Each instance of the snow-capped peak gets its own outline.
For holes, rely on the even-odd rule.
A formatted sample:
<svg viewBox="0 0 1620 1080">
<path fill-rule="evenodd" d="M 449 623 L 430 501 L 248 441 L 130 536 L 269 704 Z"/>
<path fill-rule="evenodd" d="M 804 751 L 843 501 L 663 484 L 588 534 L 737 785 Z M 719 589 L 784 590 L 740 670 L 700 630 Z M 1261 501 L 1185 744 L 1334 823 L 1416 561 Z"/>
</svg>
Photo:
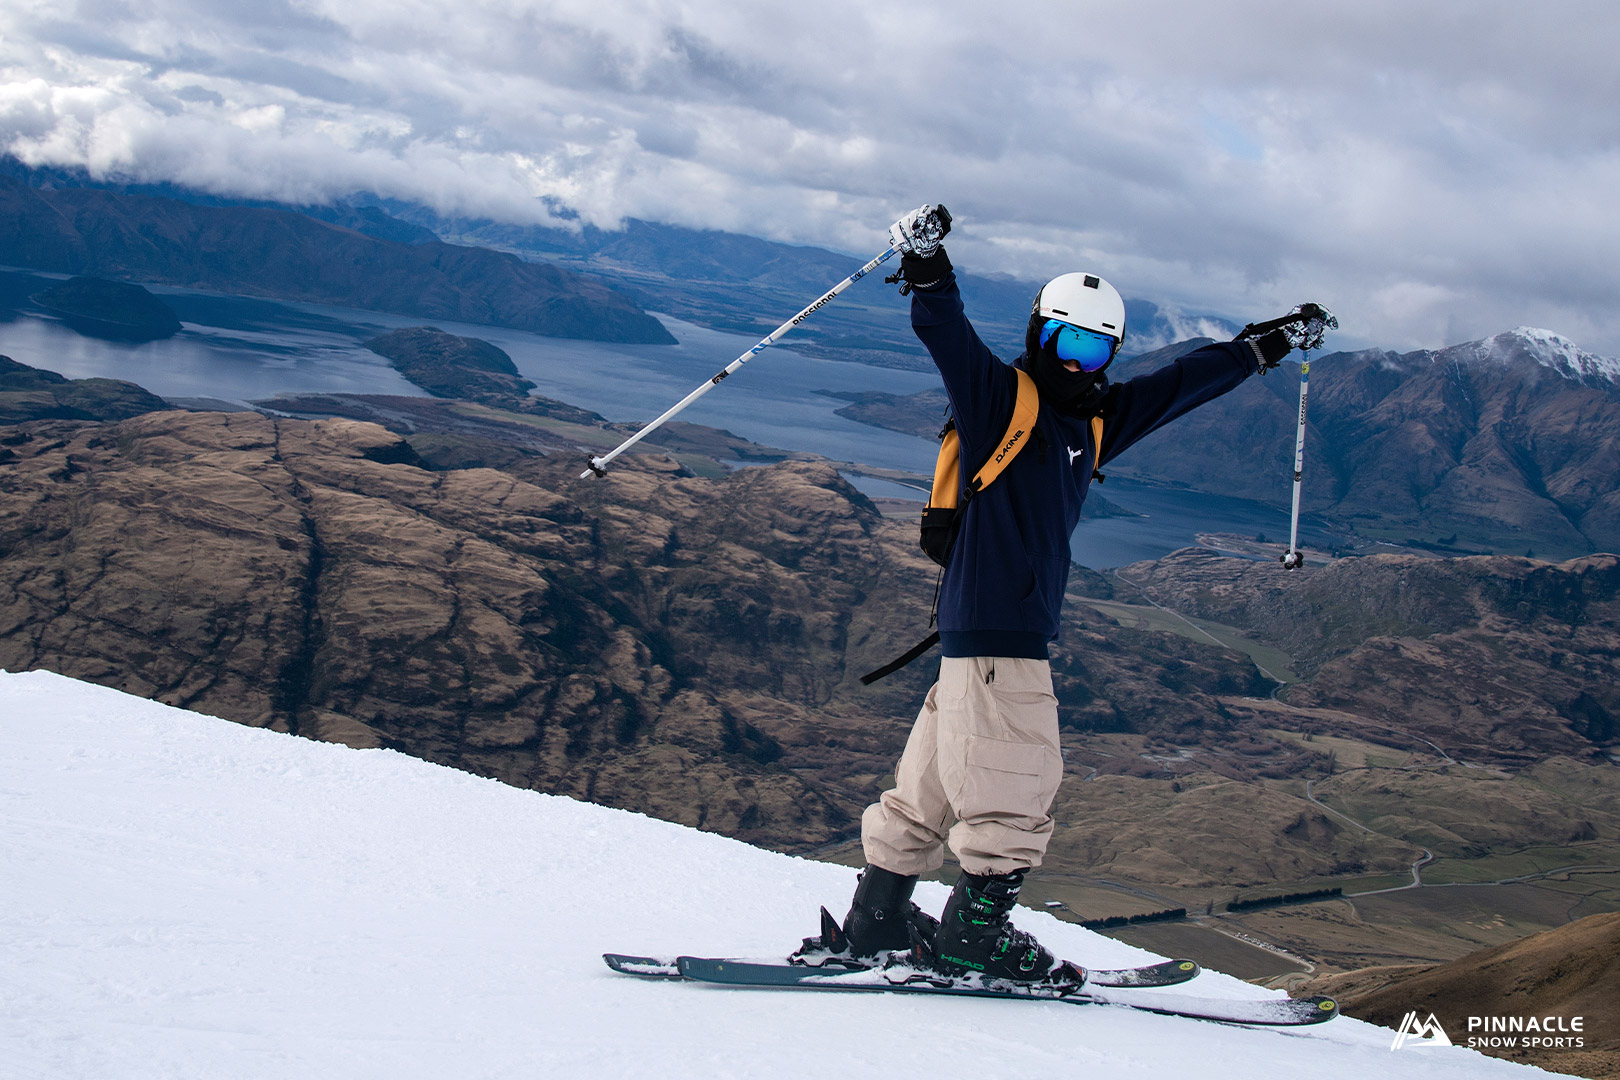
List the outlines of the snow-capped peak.
<svg viewBox="0 0 1620 1080">
<path fill-rule="evenodd" d="M 1606 384 L 1620 384 L 1620 359 L 1604 357 L 1585 352 L 1569 339 L 1555 332 L 1533 327 L 1522 326 L 1474 344 L 1478 359 L 1506 362 L 1519 356 L 1526 356 L 1570 379 L 1585 385 Z"/>
</svg>

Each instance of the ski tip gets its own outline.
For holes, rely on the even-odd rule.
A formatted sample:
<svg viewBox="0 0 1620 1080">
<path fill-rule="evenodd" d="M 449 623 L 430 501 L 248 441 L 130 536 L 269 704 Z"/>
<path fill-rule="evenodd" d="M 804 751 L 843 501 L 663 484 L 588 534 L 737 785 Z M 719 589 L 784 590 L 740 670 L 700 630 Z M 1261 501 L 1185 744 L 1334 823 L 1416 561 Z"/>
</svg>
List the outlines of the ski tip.
<svg viewBox="0 0 1620 1080">
<path fill-rule="evenodd" d="M 650 957 L 611 953 L 603 953 L 603 959 L 607 966 L 616 972 L 652 978 L 680 978 L 680 972 L 673 958 Z"/>
<path fill-rule="evenodd" d="M 1186 959 L 1175 959 L 1135 968 L 1113 969 L 1094 969 L 1089 972 L 1089 980 L 1093 985 L 1126 988 L 1159 987 L 1176 985 L 1190 981 L 1202 973 L 1202 969 L 1196 962 Z"/>
<path fill-rule="evenodd" d="M 1300 998 L 1290 999 L 1285 1003 L 1287 1007 L 1287 1016 L 1278 1022 L 1289 1025 L 1308 1025 L 1326 1022 L 1339 1015 L 1339 1007 L 1335 999 L 1325 996 L 1308 996 Z"/>
</svg>

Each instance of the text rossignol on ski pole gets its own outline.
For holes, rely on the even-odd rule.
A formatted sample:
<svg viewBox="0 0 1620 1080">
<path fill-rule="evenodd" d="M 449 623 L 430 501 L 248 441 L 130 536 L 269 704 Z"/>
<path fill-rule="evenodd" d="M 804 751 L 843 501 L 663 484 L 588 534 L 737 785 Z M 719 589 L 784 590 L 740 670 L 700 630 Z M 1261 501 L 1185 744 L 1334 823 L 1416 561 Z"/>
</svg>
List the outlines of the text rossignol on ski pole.
<svg viewBox="0 0 1620 1080">
<path fill-rule="evenodd" d="M 1307 352 L 1301 366 L 1301 377 L 1294 467 L 1291 521 L 1289 545 L 1281 561 L 1286 570 L 1298 569 L 1303 563 L 1303 554 L 1298 547 L 1298 530 L 1301 500 L 1303 452 L 1305 442 L 1308 390 L 1308 376 L 1310 365 Z"/>
<path fill-rule="evenodd" d="M 591 458 L 587 470 L 579 475 L 582 480 L 591 476 L 605 476 L 605 466 L 716 386 L 754 356 L 761 352 L 837 297 L 844 290 L 898 252 L 899 248 L 890 246 L 773 331 L 711 378 L 607 454 Z"/>
</svg>

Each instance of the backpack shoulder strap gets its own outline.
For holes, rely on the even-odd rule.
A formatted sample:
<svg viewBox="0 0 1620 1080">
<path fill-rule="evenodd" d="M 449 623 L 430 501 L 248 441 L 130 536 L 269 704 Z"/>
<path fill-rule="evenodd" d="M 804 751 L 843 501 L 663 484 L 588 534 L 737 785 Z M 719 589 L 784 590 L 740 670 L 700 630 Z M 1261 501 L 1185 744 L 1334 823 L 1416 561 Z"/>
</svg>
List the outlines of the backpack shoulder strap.
<svg viewBox="0 0 1620 1080">
<path fill-rule="evenodd" d="M 1012 416 L 1000 444 L 972 479 L 971 490 L 978 491 L 991 484 L 1022 450 L 1035 426 L 1039 410 L 1039 395 L 1033 380 L 1024 370 L 1014 368 L 1017 381 L 1017 395 Z"/>
<path fill-rule="evenodd" d="M 1096 481 L 1101 482 L 1105 480 L 1104 475 L 1099 472 L 1104 424 L 1104 418 L 1100 415 L 1094 415 L 1090 421 L 1095 456 L 1094 461 L 1093 476 Z"/>
<path fill-rule="evenodd" d="M 959 440 L 953 418 L 945 426 L 940 435 L 940 448 L 937 455 L 931 492 L 927 507 L 934 508 L 954 509 L 958 502 L 960 487 L 960 469 Z"/>
</svg>

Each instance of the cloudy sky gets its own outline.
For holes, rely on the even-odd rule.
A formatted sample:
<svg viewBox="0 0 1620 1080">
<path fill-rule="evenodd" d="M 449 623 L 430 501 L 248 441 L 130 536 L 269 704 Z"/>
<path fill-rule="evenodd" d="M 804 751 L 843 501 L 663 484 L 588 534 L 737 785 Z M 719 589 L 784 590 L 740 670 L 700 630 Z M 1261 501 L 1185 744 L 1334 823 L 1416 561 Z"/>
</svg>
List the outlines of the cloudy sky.
<svg viewBox="0 0 1620 1080">
<path fill-rule="evenodd" d="M 605 227 L 630 216 L 875 253 L 892 218 L 922 201 L 946 202 L 960 222 L 950 248 L 959 268 L 1039 279 L 1072 269 L 1097 269 L 1131 295 L 1247 319 L 1268 317 L 1309 298 L 1340 312 L 1346 344 L 1434 348 L 1526 324 L 1558 330 L 1592 351 L 1620 355 L 1620 4 L 1423 0 L 1038 3 L 708 0 L 8 0 L 0 8 L 0 146 L 35 164 L 80 164 L 95 173 L 174 181 L 224 193 L 312 202 L 363 189 L 513 221 L 544 220 L 548 198 Z"/>
</svg>

